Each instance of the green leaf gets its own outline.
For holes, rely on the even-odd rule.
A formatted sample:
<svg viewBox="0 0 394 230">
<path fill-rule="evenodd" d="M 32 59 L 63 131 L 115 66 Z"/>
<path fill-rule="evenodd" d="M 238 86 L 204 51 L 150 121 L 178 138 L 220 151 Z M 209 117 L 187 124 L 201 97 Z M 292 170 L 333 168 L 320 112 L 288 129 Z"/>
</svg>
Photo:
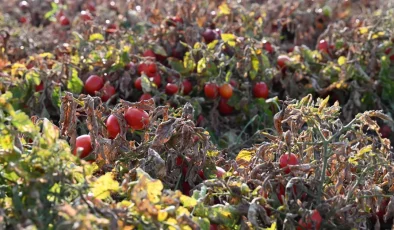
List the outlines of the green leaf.
<svg viewBox="0 0 394 230">
<path fill-rule="evenodd" d="M 171 68 L 182 74 L 186 74 L 188 72 L 185 68 L 182 61 L 176 59 L 170 58 L 169 61 L 170 66 L 171 64 Z"/>
<path fill-rule="evenodd" d="M 149 79 L 146 74 L 143 73 L 141 76 L 141 82 L 142 88 L 144 92 L 151 92 L 151 83 Z"/>
<path fill-rule="evenodd" d="M 55 128 L 54 124 L 51 123 L 48 119 L 44 118 L 43 123 L 43 130 L 42 128 L 43 137 L 47 143 L 49 145 L 50 145 L 54 144 L 59 136 L 59 129 L 57 128 Z"/>
<path fill-rule="evenodd" d="M 55 86 L 52 93 L 51 97 L 53 104 L 59 107 L 60 109 L 61 103 L 61 90 L 60 86 Z"/>
<path fill-rule="evenodd" d="M 102 34 L 98 33 L 93 33 L 95 34 L 91 34 L 89 37 L 89 41 L 101 40 L 102 41 L 104 40 L 104 36 Z"/>
<path fill-rule="evenodd" d="M 79 94 L 82 90 L 83 88 L 83 84 L 82 80 L 78 77 L 78 71 L 74 68 L 72 68 L 72 74 L 71 78 L 67 83 L 67 89 L 71 92 L 75 94 Z"/>
<path fill-rule="evenodd" d="M 191 219 L 199 226 L 201 230 L 210 230 L 210 223 L 208 218 L 194 217 Z"/>
<path fill-rule="evenodd" d="M 39 85 L 40 83 L 40 77 L 39 73 L 38 73 L 35 71 L 30 71 L 26 73 L 25 77 L 27 81 L 33 83 L 33 85 Z"/>
<path fill-rule="evenodd" d="M 156 54 L 167 57 L 167 54 L 164 48 L 161 46 L 157 44 L 156 43 L 153 47 L 153 52 Z"/>
<path fill-rule="evenodd" d="M 36 128 L 32 121 L 30 119 L 24 112 L 20 111 L 16 111 L 13 115 L 12 113 L 12 124 L 16 127 L 18 131 L 26 133 L 32 133 L 36 131 Z"/>
<path fill-rule="evenodd" d="M 3 130 L 0 135 L 1 135 L 0 142 L 0 147 L 1 149 L 6 151 L 8 150 L 12 150 L 13 148 L 13 144 L 14 140 L 12 135 L 10 135 L 7 131 Z"/>
<path fill-rule="evenodd" d="M 58 6 L 55 2 L 51 2 L 51 5 L 52 9 L 44 15 L 44 18 L 47 19 L 51 17 L 57 12 L 59 7 Z"/>
</svg>

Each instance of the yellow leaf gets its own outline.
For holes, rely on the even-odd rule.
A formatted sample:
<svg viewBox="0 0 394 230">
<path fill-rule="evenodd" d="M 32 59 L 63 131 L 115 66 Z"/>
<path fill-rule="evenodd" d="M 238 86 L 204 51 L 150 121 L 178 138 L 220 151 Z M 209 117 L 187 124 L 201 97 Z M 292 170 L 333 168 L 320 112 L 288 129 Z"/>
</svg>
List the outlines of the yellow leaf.
<svg viewBox="0 0 394 230">
<path fill-rule="evenodd" d="M 94 197 L 98 199 L 102 199 L 102 200 L 107 198 L 110 196 L 110 192 L 117 192 L 119 189 L 119 184 L 115 179 L 114 181 L 113 176 L 111 172 L 109 172 L 104 175 L 100 177 L 94 182 L 92 184 L 91 193 L 92 191 Z"/>
<path fill-rule="evenodd" d="M 176 211 L 176 216 L 180 216 L 184 215 L 189 216 L 190 214 L 190 212 L 184 207 L 180 206 Z"/>
<path fill-rule="evenodd" d="M 329 96 L 328 96 L 322 101 L 321 102 L 319 106 L 318 111 L 320 113 L 321 113 L 323 109 L 327 106 L 329 100 Z"/>
<path fill-rule="evenodd" d="M 238 164 L 245 165 L 250 162 L 251 159 L 254 153 L 254 152 L 246 150 L 241 150 L 237 156 L 236 159 L 236 161 Z"/>
<path fill-rule="evenodd" d="M 231 10 L 226 2 L 223 2 L 219 7 L 219 15 L 229 15 L 231 12 Z"/>
<path fill-rule="evenodd" d="M 168 216 L 168 213 L 166 211 L 162 210 L 161 209 L 158 213 L 158 217 L 157 215 L 158 221 L 161 221 L 159 222 L 166 220 Z"/>
<path fill-rule="evenodd" d="M 169 218 L 166 222 L 167 222 L 168 225 L 169 223 L 169 228 L 167 229 L 172 230 L 177 230 L 176 228 L 171 225 L 177 226 L 178 225 L 177 220 L 173 218 Z"/>
<path fill-rule="evenodd" d="M 195 207 L 193 206 L 197 205 L 197 200 L 193 198 L 188 196 L 182 195 L 180 198 L 180 200 L 183 206 L 187 208 L 191 207 Z"/>
<path fill-rule="evenodd" d="M 215 150 L 216 151 L 211 150 L 209 151 L 207 151 L 207 156 L 210 157 L 214 157 L 218 155 L 219 153 L 219 151 Z"/>
<path fill-rule="evenodd" d="M 359 28 L 359 30 L 360 34 L 364 34 L 368 32 L 370 30 L 366 27 L 363 27 Z"/>
<path fill-rule="evenodd" d="M 265 230 L 276 230 L 277 229 L 276 222 L 277 221 L 273 221 L 273 222 L 269 228 L 262 228 Z"/>
<path fill-rule="evenodd" d="M 26 66 L 24 64 L 18 63 L 16 63 L 12 65 L 11 70 L 11 75 L 14 76 L 23 75 L 23 71 L 27 70 L 26 69 Z"/>
<path fill-rule="evenodd" d="M 163 185 L 161 181 L 159 180 L 153 180 L 151 181 L 146 183 L 146 187 L 147 195 L 148 200 L 152 202 L 152 203 L 156 203 L 160 201 L 160 196 L 162 192 L 163 188 Z"/>
<path fill-rule="evenodd" d="M 343 65 L 347 62 L 347 58 L 343 56 L 340 56 L 338 59 L 338 63 L 341 67 Z"/>
<path fill-rule="evenodd" d="M 224 42 L 232 41 L 236 39 L 235 35 L 227 33 L 223 34 L 221 34 L 221 37 Z"/>
</svg>

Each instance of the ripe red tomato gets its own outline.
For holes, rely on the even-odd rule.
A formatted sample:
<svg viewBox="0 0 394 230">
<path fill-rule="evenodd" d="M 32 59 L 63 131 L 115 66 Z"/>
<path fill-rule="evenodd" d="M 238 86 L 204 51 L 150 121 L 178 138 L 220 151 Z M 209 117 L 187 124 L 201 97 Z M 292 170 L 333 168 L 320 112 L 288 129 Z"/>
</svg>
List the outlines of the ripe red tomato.
<svg viewBox="0 0 394 230">
<path fill-rule="evenodd" d="M 161 77 L 159 73 L 156 73 L 154 74 L 149 78 L 151 82 L 152 82 L 158 87 L 160 87 L 161 83 Z"/>
<path fill-rule="evenodd" d="M 226 171 L 222 168 L 218 166 L 216 166 L 216 174 L 217 178 L 221 179 L 225 175 Z"/>
<path fill-rule="evenodd" d="M 391 57 L 389 57 L 391 61 L 394 61 L 394 54 L 392 54 L 391 53 L 391 50 L 393 49 L 389 48 L 385 50 L 385 54 L 387 55 L 391 54 L 391 55 L 389 56 Z"/>
<path fill-rule="evenodd" d="M 258 98 L 262 98 L 267 99 L 269 95 L 269 91 L 268 87 L 265 82 L 258 82 L 253 88 L 253 93 L 254 97 Z"/>
<path fill-rule="evenodd" d="M 113 24 L 108 24 L 106 29 L 106 33 L 113 34 L 111 33 L 116 33 L 118 28 L 117 29 L 117 25 L 112 23 Z"/>
<path fill-rule="evenodd" d="M 178 86 L 175 84 L 171 83 L 167 83 L 167 84 L 165 88 L 165 93 L 168 95 L 173 95 L 177 93 L 178 91 Z"/>
<path fill-rule="evenodd" d="M 86 9 L 91 12 L 95 12 L 96 10 L 95 4 L 91 1 L 87 3 L 86 2 L 85 9 Z"/>
<path fill-rule="evenodd" d="M 204 92 L 206 97 L 210 99 L 214 99 L 217 98 L 218 94 L 218 87 L 216 83 L 207 83 L 206 85 L 205 83 Z"/>
<path fill-rule="evenodd" d="M 284 153 L 286 154 L 281 155 L 279 161 L 279 166 L 280 168 L 284 168 L 284 172 L 287 174 L 290 173 L 291 170 L 290 169 L 288 166 L 289 165 L 297 165 L 299 163 L 296 155 L 292 153 L 290 153 L 290 157 L 288 153 Z"/>
<path fill-rule="evenodd" d="M 40 92 L 40 91 L 44 90 L 44 85 L 42 81 L 41 80 L 40 84 L 35 86 L 35 90 L 36 92 Z"/>
<path fill-rule="evenodd" d="M 279 192 L 276 193 L 277 196 L 280 203 L 283 205 L 283 198 L 285 195 L 285 190 L 286 190 L 284 185 L 283 184 L 279 184 Z"/>
<path fill-rule="evenodd" d="M 79 148 L 83 148 L 83 150 L 81 152 L 79 157 L 82 159 L 89 155 L 93 149 L 91 144 L 91 140 L 90 135 L 82 135 L 76 138 L 76 144 L 75 148 L 73 152 L 74 155 L 77 155 L 77 151 Z"/>
<path fill-rule="evenodd" d="M 142 74 L 143 71 L 148 77 L 153 77 L 157 72 L 157 67 L 155 63 L 153 62 L 143 62 L 145 63 L 140 63 L 137 70 L 138 72 L 138 74 Z"/>
<path fill-rule="evenodd" d="M 185 195 L 190 196 L 190 192 L 191 188 L 188 182 L 186 181 L 182 183 L 182 193 Z"/>
<path fill-rule="evenodd" d="M 184 160 L 183 157 L 179 156 L 176 158 L 176 164 L 177 166 L 181 166 L 182 165 Z"/>
<path fill-rule="evenodd" d="M 300 219 L 298 223 L 299 225 L 297 228 L 297 230 L 319 230 L 321 225 L 322 219 L 321 215 L 320 214 L 317 210 L 313 210 L 311 215 L 308 215 L 303 218 Z"/>
<path fill-rule="evenodd" d="M 216 39 L 217 38 L 217 34 L 214 30 L 210 29 L 206 29 L 203 33 L 202 36 L 204 39 L 205 43 L 209 44 L 210 43 Z"/>
<path fill-rule="evenodd" d="M 387 211 L 387 207 L 390 201 L 390 199 L 389 198 L 386 198 L 382 199 L 381 203 L 376 213 L 376 214 L 380 220 L 383 220 L 384 216 L 385 215 Z"/>
<path fill-rule="evenodd" d="M 286 55 L 279 55 L 277 59 L 277 65 L 279 69 L 284 69 L 286 67 L 287 63 L 291 62 L 291 59 Z"/>
<path fill-rule="evenodd" d="M 324 40 L 320 40 L 318 46 L 318 50 L 325 53 L 328 53 L 328 46 L 329 48 L 328 43 L 327 41 L 323 39 Z"/>
<path fill-rule="evenodd" d="M 143 93 L 145 94 L 142 94 L 139 100 L 140 101 L 148 100 L 152 98 L 151 94 L 147 93 Z"/>
<path fill-rule="evenodd" d="M 120 132 L 120 126 L 117 117 L 113 115 L 110 115 L 107 120 L 106 123 L 107 130 L 109 137 L 109 138 L 114 139 Z"/>
<path fill-rule="evenodd" d="M 129 108 L 124 115 L 127 122 L 130 127 L 135 130 L 141 130 L 148 126 L 149 124 L 149 114 L 145 111 L 140 109 L 134 108 Z"/>
<path fill-rule="evenodd" d="M 190 94 L 190 93 L 193 89 L 193 87 L 190 81 L 186 79 L 184 81 L 183 79 L 182 86 L 182 93 L 183 95 L 187 95 Z"/>
<path fill-rule="evenodd" d="M 156 56 L 154 52 L 150 49 L 146 50 L 143 54 L 143 57 L 148 57 L 156 59 Z"/>
<path fill-rule="evenodd" d="M 60 24 L 63 26 L 68 26 L 70 23 L 69 19 L 65 16 L 61 16 L 59 20 Z"/>
<path fill-rule="evenodd" d="M 275 51 L 274 50 L 270 42 L 265 40 L 263 42 L 263 49 L 265 50 L 270 54 L 271 54 Z"/>
<path fill-rule="evenodd" d="M 89 11 L 86 11 L 84 10 L 80 12 L 80 18 L 84 21 L 88 21 L 92 20 L 92 16 Z"/>
<path fill-rule="evenodd" d="M 214 224 L 210 224 L 210 230 L 218 230 L 218 225 Z"/>
<path fill-rule="evenodd" d="M 231 98 L 231 97 L 233 93 L 233 89 L 231 85 L 227 83 L 226 83 L 222 85 L 221 85 L 219 89 L 219 93 L 222 98 L 227 99 Z"/>
<path fill-rule="evenodd" d="M 200 170 L 197 172 L 199 176 L 200 176 L 202 180 L 205 180 L 206 178 L 204 174 L 204 171 L 202 170 Z"/>
<path fill-rule="evenodd" d="M 104 86 L 104 82 L 103 78 L 96 75 L 91 75 L 86 81 L 84 87 L 85 90 L 88 94 L 93 95 L 95 94 L 95 92 L 100 90 Z"/>
<path fill-rule="evenodd" d="M 19 22 L 23 24 L 27 22 L 27 18 L 23 16 L 19 19 Z"/>
<path fill-rule="evenodd" d="M 219 107 L 219 112 L 223 115 L 229 115 L 233 112 L 234 108 L 232 106 L 228 105 L 228 99 L 221 98 L 219 104 L 218 109 Z"/>
<path fill-rule="evenodd" d="M 103 95 L 101 97 L 102 101 L 105 102 L 109 100 L 112 96 L 116 94 L 116 88 L 111 85 L 106 85 L 105 87 L 104 85 L 103 91 Z"/>
<path fill-rule="evenodd" d="M 137 90 L 142 90 L 142 79 L 143 78 L 139 77 L 135 80 L 134 85 Z"/>
<path fill-rule="evenodd" d="M 384 125 L 380 127 L 379 131 L 381 134 L 382 138 L 389 138 L 392 132 L 391 128 L 389 127 L 390 126 Z"/>
<path fill-rule="evenodd" d="M 238 88 L 238 82 L 236 80 L 232 79 L 231 78 L 230 83 L 233 88 Z"/>
</svg>

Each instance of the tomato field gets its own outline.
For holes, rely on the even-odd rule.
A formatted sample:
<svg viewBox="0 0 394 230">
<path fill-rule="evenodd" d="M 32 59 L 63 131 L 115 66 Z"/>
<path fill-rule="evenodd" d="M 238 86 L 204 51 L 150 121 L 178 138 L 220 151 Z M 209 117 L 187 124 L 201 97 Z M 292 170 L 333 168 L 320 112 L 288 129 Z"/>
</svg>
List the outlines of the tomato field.
<svg viewBox="0 0 394 230">
<path fill-rule="evenodd" d="M 393 229 L 394 207 L 394 154 L 391 146 L 394 108 L 394 2 L 390 0 L 296 0 L 292 1 L 270 0 L 183 0 L 179 1 L 145 0 L 7 0 L 0 3 L 0 229 L 169 229 L 173 230 L 278 229 Z"/>
</svg>

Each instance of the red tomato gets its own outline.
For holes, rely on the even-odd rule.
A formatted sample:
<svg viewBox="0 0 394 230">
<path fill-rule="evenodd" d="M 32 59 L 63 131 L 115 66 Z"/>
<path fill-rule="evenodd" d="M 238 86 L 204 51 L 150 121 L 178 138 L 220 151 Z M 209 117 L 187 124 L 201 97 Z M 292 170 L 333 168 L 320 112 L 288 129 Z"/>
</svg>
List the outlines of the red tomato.
<svg viewBox="0 0 394 230">
<path fill-rule="evenodd" d="M 44 90 L 44 85 L 42 81 L 41 80 L 40 84 L 35 86 L 35 90 L 36 92 L 40 92 L 40 91 Z"/>
<path fill-rule="evenodd" d="M 182 165 L 184 160 L 183 157 L 179 156 L 176 158 L 176 164 L 177 166 L 181 166 Z"/>
<path fill-rule="evenodd" d="M 65 16 L 61 16 L 59 21 L 62 26 L 68 26 L 70 23 L 69 19 Z"/>
<path fill-rule="evenodd" d="M 150 49 L 146 50 L 143 54 L 143 57 L 150 57 L 156 59 L 156 56 L 154 52 Z"/>
<path fill-rule="evenodd" d="M 217 38 L 217 34 L 214 30 L 210 29 L 206 29 L 203 33 L 202 36 L 204 39 L 205 43 L 209 44 L 210 43 L 216 39 Z"/>
<path fill-rule="evenodd" d="M 147 93 L 143 93 L 145 94 L 142 94 L 139 100 L 140 101 L 148 100 L 152 98 L 151 94 Z"/>
<path fill-rule="evenodd" d="M 202 180 L 205 180 L 206 178 L 204 174 L 204 171 L 202 170 L 200 170 L 197 172 L 199 176 L 200 176 Z"/>
<path fill-rule="evenodd" d="M 222 98 L 227 99 L 231 98 L 231 97 L 233 93 L 233 89 L 231 85 L 227 83 L 226 83 L 222 85 L 221 85 L 219 89 L 219 93 Z"/>
<path fill-rule="evenodd" d="M 187 95 L 190 94 L 190 93 L 193 89 L 193 87 L 190 81 L 186 79 L 184 81 L 183 79 L 182 86 L 182 93 L 183 95 Z"/>
<path fill-rule="evenodd" d="M 142 79 L 143 78 L 139 77 L 135 80 L 134 85 L 137 90 L 142 90 Z"/>
<path fill-rule="evenodd" d="M 391 53 L 391 50 L 393 49 L 389 48 L 387 50 L 386 48 L 385 54 L 387 55 L 391 54 L 390 56 L 391 57 L 389 57 L 391 61 L 394 61 L 394 54 L 392 54 Z"/>
<path fill-rule="evenodd" d="M 275 51 L 274 50 L 272 46 L 271 43 L 265 40 L 263 42 L 263 49 L 265 50 L 270 54 L 271 54 Z"/>
<path fill-rule="evenodd" d="M 23 24 L 27 22 L 27 18 L 23 16 L 19 19 L 19 22 Z"/>
<path fill-rule="evenodd" d="M 95 4 L 92 2 L 88 2 L 85 7 L 86 7 L 87 10 L 91 12 L 95 12 L 96 11 Z"/>
<path fill-rule="evenodd" d="M 298 223 L 299 225 L 297 228 L 297 230 L 316 230 L 320 229 L 322 218 L 320 214 L 317 210 L 313 210 L 311 215 L 308 215 L 300 219 Z"/>
<path fill-rule="evenodd" d="M 217 98 L 218 94 L 218 87 L 216 83 L 207 83 L 206 85 L 205 83 L 204 92 L 206 97 L 210 99 L 214 99 Z"/>
<path fill-rule="evenodd" d="M 218 109 L 219 107 L 219 112 L 223 115 L 229 115 L 233 112 L 234 108 L 232 106 L 228 105 L 228 99 L 221 98 L 219 104 Z"/>
<path fill-rule="evenodd" d="M 94 95 L 96 91 L 98 91 L 103 88 L 104 84 L 104 79 L 96 75 L 91 75 L 86 81 L 84 87 L 85 90 L 88 94 L 93 95 Z"/>
<path fill-rule="evenodd" d="M 117 117 L 113 115 L 110 115 L 107 120 L 106 123 L 107 130 L 109 137 L 109 138 L 114 139 L 120 132 L 120 126 Z"/>
<path fill-rule="evenodd" d="M 226 171 L 222 168 L 218 166 L 216 166 L 216 174 L 217 178 L 221 178 L 219 179 L 223 178 L 224 174 L 225 176 Z"/>
<path fill-rule="evenodd" d="M 390 199 L 389 198 L 386 198 L 382 199 L 381 203 L 376 213 L 376 214 L 380 220 L 383 220 L 384 216 L 385 215 L 387 211 L 387 207 L 390 201 Z"/>
<path fill-rule="evenodd" d="M 165 88 L 165 93 L 168 95 L 173 95 L 177 93 L 178 91 L 178 87 L 177 85 L 172 83 L 168 83 Z"/>
<path fill-rule="evenodd" d="M 283 198 L 285 195 L 285 190 L 286 190 L 284 185 L 283 184 L 279 184 L 279 192 L 276 193 L 277 196 L 280 203 L 283 205 Z"/>
<path fill-rule="evenodd" d="M 153 62 L 145 62 L 140 64 L 139 63 L 138 70 L 138 74 L 142 74 L 143 71 L 147 76 L 152 77 L 157 73 L 157 67 L 155 63 Z"/>
<path fill-rule="evenodd" d="M 280 168 L 284 168 L 284 172 L 287 174 L 290 173 L 291 170 L 289 169 L 288 165 L 297 165 L 299 163 L 296 155 L 292 153 L 291 152 L 290 157 L 288 153 L 284 153 L 286 154 L 281 155 L 279 161 L 279 166 Z"/>
<path fill-rule="evenodd" d="M 210 224 L 210 230 L 218 230 L 218 225 L 214 224 Z"/>
<path fill-rule="evenodd" d="M 76 144 L 75 148 L 73 152 L 74 155 L 77 155 L 77 149 L 82 148 L 84 149 L 81 152 L 79 157 L 82 159 L 89 155 L 93 149 L 91 144 L 91 140 L 90 135 L 82 135 L 76 138 Z"/>
<path fill-rule="evenodd" d="M 109 100 L 112 96 L 116 94 L 116 88 L 111 85 L 106 85 L 105 87 L 104 85 L 103 91 L 103 95 L 101 97 L 102 101 L 105 102 Z"/>
<path fill-rule="evenodd" d="M 262 98 L 267 99 L 269 95 L 269 91 L 268 87 L 265 82 L 258 82 L 253 88 L 253 93 L 254 97 L 258 98 Z"/>
<path fill-rule="evenodd" d="M 318 50 L 325 53 L 328 53 L 328 46 L 329 48 L 328 43 L 327 41 L 323 39 L 324 40 L 320 40 L 318 46 Z"/>
<path fill-rule="evenodd" d="M 233 88 L 238 88 L 238 82 L 236 80 L 232 79 L 231 78 L 230 83 Z"/>
<path fill-rule="evenodd" d="M 89 11 L 86 11 L 84 10 L 80 12 L 80 18 L 84 21 L 88 21 L 92 20 L 92 16 Z"/>
<path fill-rule="evenodd" d="M 149 114 L 143 110 L 135 108 L 129 108 L 124 115 L 127 122 L 130 127 L 135 130 L 141 130 L 145 128 L 145 127 L 149 125 Z"/>
<path fill-rule="evenodd" d="M 117 28 L 118 29 L 116 24 L 109 24 L 108 26 L 107 24 L 106 32 L 110 34 L 117 32 Z"/>
<path fill-rule="evenodd" d="M 159 73 L 156 73 L 154 74 L 149 78 L 151 82 L 152 82 L 158 87 L 160 87 L 161 83 L 161 77 Z"/>
<path fill-rule="evenodd" d="M 279 55 L 277 59 L 277 65 L 279 69 L 284 69 L 286 67 L 287 63 L 291 62 L 291 59 L 286 55 Z"/>
<path fill-rule="evenodd" d="M 392 131 L 390 127 L 386 125 L 382 125 L 384 126 L 380 127 L 379 131 L 381 134 L 382 138 L 389 138 L 391 134 Z"/>
<path fill-rule="evenodd" d="M 186 182 L 186 181 L 182 183 L 182 193 L 185 195 L 190 196 L 190 192 L 191 188 L 188 182 Z"/>
</svg>

